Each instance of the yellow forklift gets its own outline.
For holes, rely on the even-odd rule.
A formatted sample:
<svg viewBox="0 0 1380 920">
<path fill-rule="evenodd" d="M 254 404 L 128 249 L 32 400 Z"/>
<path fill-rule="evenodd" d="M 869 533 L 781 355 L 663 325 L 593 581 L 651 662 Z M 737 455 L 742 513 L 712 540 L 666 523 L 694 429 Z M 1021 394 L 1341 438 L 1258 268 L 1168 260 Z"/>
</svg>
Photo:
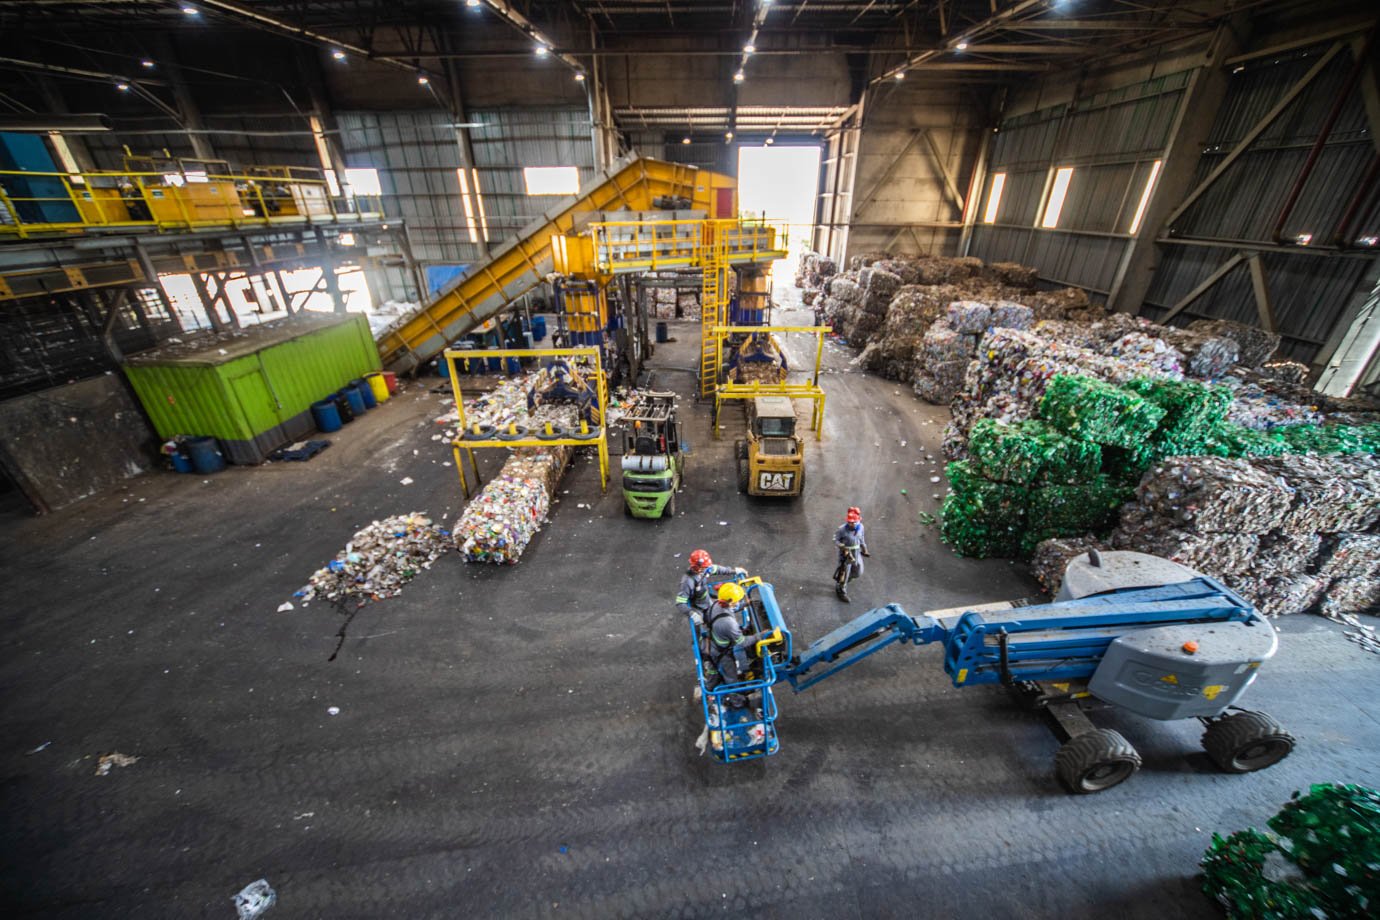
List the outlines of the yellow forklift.
<svg viewBox="0 0 1380 920">
<path fill-rule="evenodd" d="M 792 399 L 782 396 L 760 396 L 746 402 L 747 438 L 735 441 L 735 453 L 739 489 L 746 494 L 756 496 L 796 497 L 802 494 L 805 478 L 803 440 L 796 435 L 797 419 Z"/>
</svg>

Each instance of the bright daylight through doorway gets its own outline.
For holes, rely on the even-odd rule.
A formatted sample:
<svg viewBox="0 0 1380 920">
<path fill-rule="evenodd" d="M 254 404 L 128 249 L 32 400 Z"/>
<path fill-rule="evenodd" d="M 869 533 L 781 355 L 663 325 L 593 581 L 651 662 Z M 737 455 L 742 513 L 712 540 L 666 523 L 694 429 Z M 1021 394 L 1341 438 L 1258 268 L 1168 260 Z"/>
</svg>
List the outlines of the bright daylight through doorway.
<svg viewBox="0 0 1380 920">
<path fill-rule="evenodd" d="M 764 216 L 780 230 L 787 229 L 789 234 L 789 256 L 786 264 L 776 263 L 773 267 L 773 286 L 778 287 L 784 282 L 789 285 L 793 275 L 788 266 L 798 263 L 799 255 L 809 248 L 818 190 L 821 149 L 817 146 L 743 146 L 738 150 L 739 211 L 746 217 Z"/>
</svg>

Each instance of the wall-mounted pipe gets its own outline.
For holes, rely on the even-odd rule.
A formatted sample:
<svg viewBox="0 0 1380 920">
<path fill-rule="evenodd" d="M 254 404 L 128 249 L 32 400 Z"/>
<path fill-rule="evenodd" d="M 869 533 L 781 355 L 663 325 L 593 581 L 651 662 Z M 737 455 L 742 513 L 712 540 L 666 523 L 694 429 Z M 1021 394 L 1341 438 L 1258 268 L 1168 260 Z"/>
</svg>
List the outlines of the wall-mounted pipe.
<svg viewBox="0 0 1380 920">
<path fill-rule="evenodd" d="M 1377 177 L 1380 177 L 1380 153 L 1372 157 L 1370 165 L 1329 238 L 1330 244 L 1343 248 L 1349 246 L 1348 232 L 1353 221 L 1371 199 Z"/>
</svg>

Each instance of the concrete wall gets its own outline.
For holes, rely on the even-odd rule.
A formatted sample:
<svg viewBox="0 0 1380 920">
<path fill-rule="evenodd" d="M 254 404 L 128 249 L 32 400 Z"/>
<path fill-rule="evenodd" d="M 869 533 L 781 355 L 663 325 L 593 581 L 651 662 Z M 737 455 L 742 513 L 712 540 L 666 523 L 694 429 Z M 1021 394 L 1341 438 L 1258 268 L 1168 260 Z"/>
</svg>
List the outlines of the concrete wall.
<svg viewBox="0 0 1380 920">
<path fill-rule="evenodd" d="M 56 510 L 154 467 L 157 439 L 121 379 L 113 374 L 108 374 L 0 402 L 0 429 L 6 433 L 0 444 L 0 464 L 40 513 Z"/>
</svg>

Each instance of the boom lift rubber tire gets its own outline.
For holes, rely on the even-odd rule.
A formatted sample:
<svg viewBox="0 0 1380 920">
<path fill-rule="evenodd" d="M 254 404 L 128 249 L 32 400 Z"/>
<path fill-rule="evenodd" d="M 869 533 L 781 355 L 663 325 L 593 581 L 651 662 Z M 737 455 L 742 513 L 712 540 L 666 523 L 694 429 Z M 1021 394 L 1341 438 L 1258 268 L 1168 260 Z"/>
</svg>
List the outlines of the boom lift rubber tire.
<svg viewBox="0 0 1380 920">
<path fill-rule="evenodd" d="M 1096 729 L 1073 737 L 1060 748 L 1055 757 L 1056 775 L 1071 792 L 1078 794 L 1090 794 L 1104 791 L 1126 780 L 1138 770 L 1142 763 L 1141 758 L 1132 745 L 1117 731 L 1106 729 Z"/>
<path fill-rule="evenodd" d="M 1285 758 L 1295 747 L 1295 739 L 1278 722 L 1265 713 L 1250 711 L 1239 711 L 1210 723 L 1203 734 L 1201 741 L 1203 748 L 1218 767 L 1228 773 L 1247 773 L 1266 768 Z"/>
</svg>

